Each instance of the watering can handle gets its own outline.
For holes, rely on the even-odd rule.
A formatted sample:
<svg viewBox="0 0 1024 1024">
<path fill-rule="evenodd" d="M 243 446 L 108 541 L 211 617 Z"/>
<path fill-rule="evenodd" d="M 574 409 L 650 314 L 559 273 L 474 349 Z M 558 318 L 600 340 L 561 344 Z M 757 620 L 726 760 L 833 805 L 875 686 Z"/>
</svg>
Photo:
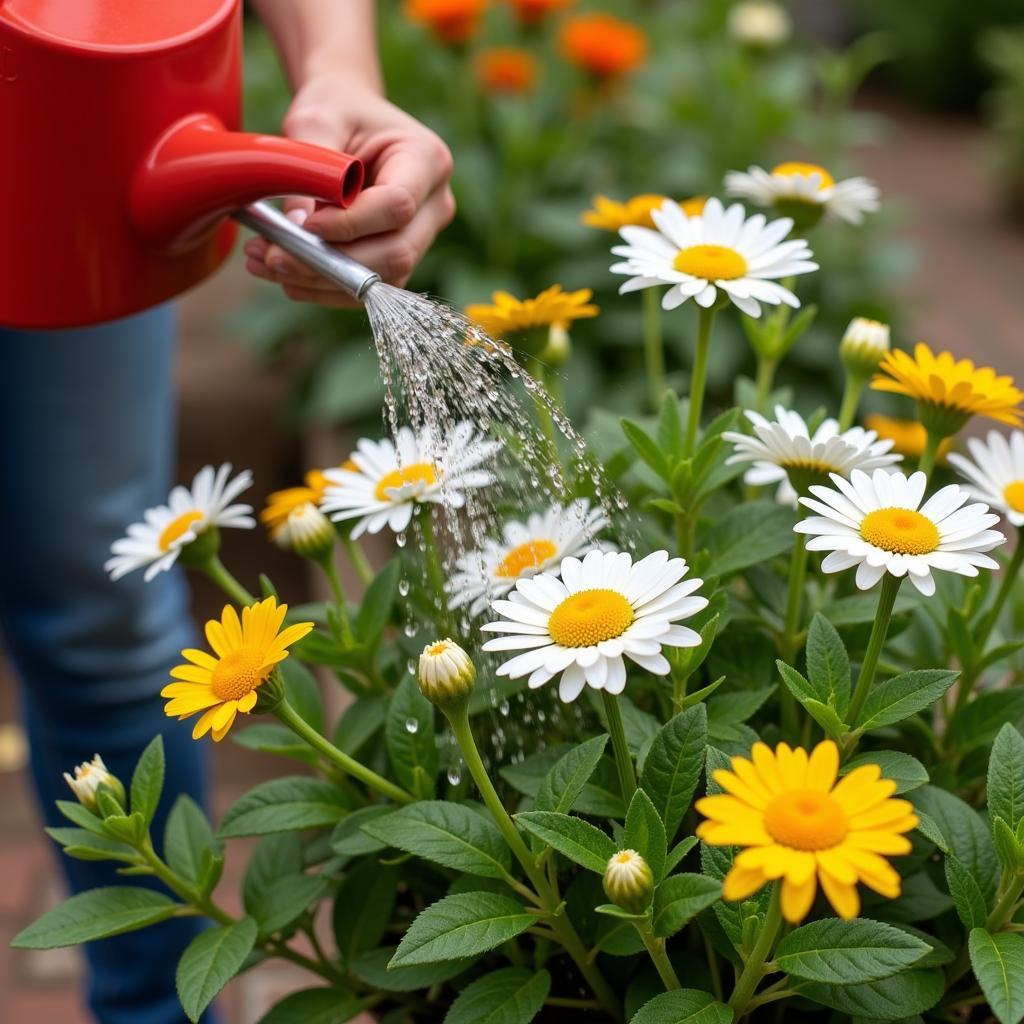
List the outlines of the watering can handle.
<svg viewBox="0 0 1024 1024">
<path fill-rule="evenodd" d="M 270 203 L 256 202 L 234 212 L 233 217 L 242 224 L 283 249 L 295 258 L 337 285 L 357 300 L 361 300 L 368 288 L 382 279 L 377 273 L 336 249 L 317 236 L 299 226 Z"/>
</svg>

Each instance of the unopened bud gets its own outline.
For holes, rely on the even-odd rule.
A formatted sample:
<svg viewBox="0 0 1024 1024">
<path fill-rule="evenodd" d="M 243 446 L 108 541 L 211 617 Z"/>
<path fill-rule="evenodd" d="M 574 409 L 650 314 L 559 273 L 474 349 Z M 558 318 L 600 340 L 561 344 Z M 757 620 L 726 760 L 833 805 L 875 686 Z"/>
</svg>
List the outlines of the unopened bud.
<svg viewBox="0 0 1024 1024">
<path fill-rule="evenodd" d="M 273 540 L 278 546 L 314 560 L 321 560 L 331 554 L 335 541 L 335 532 L 331 523 L 313 502 L 306 502 L 290 511 L 284 521 L 277 528 L 273 534 Z"/>
<path fill-rule="evenodd" d="M 840 344 L 840 352 L 841 358 L 848 371 L 859 377 L 863 377 L 873 373 L 889 351 L 890 347 L 890 328 L 888 324 L 862 317 L 855 317 L 848 326 Z"/>
<path fill-rule="evenodd" d="M 781 45 L 788 39 L 792 26 L 790 17 L 784 8 L 771 0 L 746 0 L 733 6 L 730 11 L 728 23 L 729 31 L 738 42 L 755 49 L 772 49 Z"/>
<path fill-rule="evenodd" d="M 419 687 L 424 696 L 435 705 L 442 706 L 464 701 L 472 691 L 476 676 L 475 666 L 467 653 L 450 638 L 429 643 L 420 655 L 418 677 Z"/>
<path fill-rule="evenodd" d="M 610 901 L 621 909 L 634 914 L 643 914 L 650 905 L 654 890 L 654 881 L 652 872 L 646 860 L 637 852 L 627 849 L 615 853 L 610 859 L 605 869 L 603 880 L 604 890 Z"/>
<path fill-rule="evenodd" d="M 120 780 L 107 769 L 101 757 L 96 753 L 92 761 L 83 763 L 75 767 L 73 776 L 65 772 L 63 777 L 81 804 L 94 813 L 98 811 L 97 792 L 100 785 L 105 785 L 121 807 L 125 807 L 126 795 L 124 787 Z"/>
<path fill-rule="evenodd" d="M 540 355 L 541 361 L 552 367 L 561 367 L 567 362 L 571 355 L 572 347 L 568 330 L 560 324 L 552 324 L 549 331 L 547 345 Z"/>
</svg>

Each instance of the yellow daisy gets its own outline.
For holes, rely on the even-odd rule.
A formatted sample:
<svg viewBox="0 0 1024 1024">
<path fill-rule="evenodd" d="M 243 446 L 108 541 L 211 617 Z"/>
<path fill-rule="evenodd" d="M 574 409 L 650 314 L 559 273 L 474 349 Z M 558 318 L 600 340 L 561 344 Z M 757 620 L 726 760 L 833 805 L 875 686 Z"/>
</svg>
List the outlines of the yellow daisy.
<svg viewBox="0 0 1024 1024">
<path fill-rule="evenodd" d="M 622 202 L 618 202 L 601 195 L 595 196 L 592 209 L 585 211 L 581 214 L 581 223 L 590 227 L 615 232 L 626 226 L 636 226 L 655 228 L 651 212 L 661 207 L 667 197 L 659 194 L 640 194 Z M 707 196 L 697 196 L 680 201 L 679 205 L 688 216 L 696 216 L 702 212 Z"/>
<path fill-rule="evenodd" d="M 565 329 L 575 320 L 598 316 L 599 308 L 590 302 L 593 293 L 589 288 L 566 293 L 557 283 L 534 298 L 521 300 L 507 292 L 499 291 L 492 294 L 492 305 L 482 304 L 468 306 L 465 311 L 467 317 L 493 337 L 500 337 L 508 333 L 555 327 Z"/>
<path fill-rule="evenodd" d="M 920 422 L 890 417 L 880 414 L 872 414 L 865 417 L 864 424 L 866 429 L 875 433 L 880 440 L 889 440 L 893 442 L 891 450 L 910 459 L 919 459 L 923 453 L 928 433 Z M 952 440 L 948 437 L 939 444 L 938 455 L 940 460 L 947 454 L 952 445 Z"/>
<path fill-rule="evenodd" d="M 249 713 L 256 704 L 258 687 L 266 681 L 275 665 L 288 657 L 288 647 L 308 634 L 314 628 L 311 622 L 298 623 L 281 630 L 288 605 L 278 605 L 274 596 L 242 609 L 241 620 L 233 607 L 226 605 L 219 620 L 208 620 L 205 629 L 207 640 L 214 653 L 188 648 L 181 653 L 188 663 L 175 667 L 171 674 L 174 681 L 163 688 L 160 695 L 170 699 L 165 707 L 165 714 L 182 720 L 203 711 L 191 734 L 197 740 L 211 730 L 214 741 L 221 741 L 229 730 L 237 713 Z"/>
<path fill-rule="evenodd" d="M 823 741 L 811 752 L 779 743 L 774 752 L 763 742 L 754 743 L 750 758 L 732 757 L 732 771 L 717 769 L 712 776 L 725 792 L 699 799 L 696 809 L 707 818 L 697 829 L 697 836 L 710 845 L 742 847 L 724 881 L 723 896 L 727 901 L 743 901 L 770 881 L 782 879 L 781 904 L 785 919 L 796 924 L 809 913 L 819 883 L 840 918 L 851 919 L 859 915 L 858 881 L 889 899 L 899 897 L 901 878 L 884 857 L 910 853 L 912 843 L 903 835 L 919 824 L 910 802 L 891 798 L 897 787 L 894 781 L 882 778 L 879 765 L 869 764 L 858 767 L 836 783 L 840 756 L 835 742 Z"/>
<path fill-rule="evenodd" d="M 310 504 L 317 506 L 321 503 L 330 484 L 323 470 L 313 469 L 305 474 L 303 486 L 292 487 L 273 492 L 268 496 L 266 505 L 260 514 L 260 520 L 267 529 L 272 540 L 277 540 L 279 535 L 288 523 L 292 515 Z M 349 458 L 340 468 L 354 470 L 356 465 Z"/>
<path fill-rule="evenodd" d="M 1024 393 L 1016 387 L 1011 377 L 997 375 L 994 369 L 987 367 L 977 368 L 971 360 L 956 360 L 948 351 L 936 354 L 925 344 L 920 343 L 915 346 L 913 356 L 902 350 L 892 350 L 880 364 L 878 374 L 871 380 L 874 389 L 908 396 L 916 400 L 923 423 L 929 431 L 945 436 L 953 435 L 972 415 L 982 415 L 1013 426 L 1024 425 L 1019 407 L 1024 397 Z"/>
</svg>

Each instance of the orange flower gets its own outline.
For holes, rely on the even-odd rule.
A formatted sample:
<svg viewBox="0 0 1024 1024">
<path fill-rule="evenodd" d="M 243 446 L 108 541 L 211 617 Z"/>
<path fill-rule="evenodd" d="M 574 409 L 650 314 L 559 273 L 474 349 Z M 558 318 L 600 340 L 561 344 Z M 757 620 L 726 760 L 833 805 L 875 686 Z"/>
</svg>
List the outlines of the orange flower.
<svg viewBox="0 0 1024 1024">
<path fill-rule="evenodd" d="M 487 0 L 406 0 L 405 11 L 407 17 L 430 28 L 436 37 L 443 42 L 450 45 L 460 45 L 466 43 L 475 33 L 479 19 L 487 4 Z"/>
<path fill-rule="evenodd" d="M 560 42 L 563 54 L 570 62 L 598 78 L 611 78 L 631 72 L 643 64 L 649 44 L 646 35 L 638 26 L 607 14 L 594 13 L 581 15 L 568 19 L 562 27 Z"/>
<path fill-rule="evenodd" d="M 536 25 L 544 20 L 548 16 L 574 4 L 577 0 L 509 0 L 510 6 L 514 8 L 516 14 L 521 24 L 528 26 Z"/>
<path fill-rule="evenodd" d="M 535 84 L 538 72 L 535 59 L 529 51 L 518 47 L 494 47 L 480 53 L 476 66 L 478 78 L 485 90 L 492 93 L 523 94 L 530 92 Z"/>
</svg>

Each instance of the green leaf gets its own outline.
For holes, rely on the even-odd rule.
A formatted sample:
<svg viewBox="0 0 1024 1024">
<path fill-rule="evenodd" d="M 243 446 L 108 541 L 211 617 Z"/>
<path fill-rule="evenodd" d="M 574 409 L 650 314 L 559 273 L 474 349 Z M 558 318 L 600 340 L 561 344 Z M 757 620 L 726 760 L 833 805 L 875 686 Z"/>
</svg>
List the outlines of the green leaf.
<svg viewBox="0 0 1024 1024">
<path fill-rule="evenodd" d="M 173 870 L 192 882 L 196 882 L 201 878 L 206 860 L 209 856 L 220 857 L 223 852 L 222 844 L 215 838 L 208 820 L 199 806 L 187 794 L 181 794 L 175 802 L 168 817 L 164 834 L 164 859 Z"/>
<path fill-rule="evenodd" d="M 807 676 L 815 691 L 816 698 L 834 710 L 841 720 L 845 716 L 849 703 L 851 688 L 851 672 L 849 658 L 844 644 L 834 626 L 819 612 L 814 615 L 808 632 L 806 656 L 807 660 Z"/>
<path fill-rule="evenodd" d="M 931 951 L 928 944 L 901 930 L 886 924 L 861 918 L 846 921 L 835 918 L 827 918 L 804 926 L 787 935 L 777 947 L 774 958 L 782 971 L 796 978 L 831 985 L 851 985 L 880 980 L 904 971 Z"/>
<path fill-rule="evenodd" d="M 378 852 L 386 848 L 387 844 L 382 842 L 363 831 L 362 826 L 378 818 L 397 813 L 397 806 L 389 804 L 375 804 L 351 813 L 341 820 L 335 828 L 331 838 L 331 849 L 340 856 L 353 857 Z"/>
<path fill-rule="evenodd" d="M 723 516 L 717 518 L 702 540 L 702 546 L 707 548 L 715 574 L 722 578 L 773 558 L 791 549 L 793 545 L 793 512 L 773 502 L 756 501 L 737 504 Z"/>
<path fill-rule="evenodd" d="M 1024 717 L 1024 690 L 1016 688 L 1007 690 L 998 690 L 981 693 L 954 715 L 947 735 L 949 740 L 961 755 L 991 743 L 1006 723 L 1019 723 Z"/>
<path fill-rule="evenodd" d="M 666 875 L 670 874 L 690 851 L 697 845 L 698 840 L 696 836 L 688 836 L 681 840 L 669 853 L 666 860 L 665 871 Z"/>
<path fill-rule="evenodd" d="M 876 764 L 881 767 L 882 777 L 895 781 L 897 785 L 896 794 L 906 793 L 925 785 L 929 782 L 928 772 L 918 760 L 911 756 L 901 752 L 885 751 L 873 751 L 853 757 L 840 768 L 841 776 L 864 764 Z"/>
<path fill-rule="evenodd" d="M 87 860 L 135 860 L 136 852 L 127 844 L 95 834 L 85 829 L 65 827 L 48 827 L 44 830 L 51 838 L 62 845 L 64 854 L 76 859 Z"/>
<path fill-rule="evenodd" d="M 317 753 L 287 727 L 277 724 L 264 722 L 231 731 L 230 736 L 233 742 L 246 749 L 292 758 L 313 765 L 317 759 Z"/>
<path fill-rule="evenodd" d="M 262 891 L 257 899 L 246 904 L 247 911 L 255 918 L 261 935 L 269 935 L 286 929 L 312 904 L 320 898 L 327 888 L 327 879 L 299 872 L 281 876 L 269 887 Z"/>
<path fill-rule="evenodd" d="M 39 918 L 19 933 L 11 942 L 12 947 L 27 949 L 46 949 L 74 945 L 139 929 L 173 917 L 178 905 L 162 893 L 153 890 L 126 886 L 111 886 L 89 890 L 71 897 Z"/>
<path fill-rule="evenodd" d="M 278 665 L 284 684 L 285 696 L 302 719 L 315 730 L 322 733 L 324 727 L 323 706 L 318 685 L 310 670 L 296 657 L 288 657 Z"/>
<path fill-rule="evenodd" d="M 1024 935 L 1002 932 L 992 936 L 982 928 L 974 928 L 969 935 L 969 951 L 972 968 L 992 1012 L 1002 1024 L 1017 1024 L 1024 1016 Z"/>
<path fill-rule="evenodd" d="M 987 901 L 969 870 L 954 855 L 950 854 L 945 857 L 945 871 L 948 887 L 958 915 L 963 924 L 969 929 L 984 926 L 988 913 Z"/>
<path fill-rule="evenodd" d="M 255 787 L 239 799 L 225 814 L 218 834 L 224 838 L 263 834 L 334 825 L 346 814 L 346 804 L 340 791 L 329 782 L 305 776 L 289 776 L 270 780 Z"/>
<path fill-rule="evenodd" d="M 362 1003 L 357 997 L 334 988 L 319 987 L 293 992 L 277 1003 L 261 1019 L 258 1024 L 344 1024 L 362 1012 Z"/>
<path fill-rule="evenodd" d="M 656 885 L 663 877 L 667 852 L 667 842 L 664 826 L 656 809 L 648 796 L 643 789 L 637 789 L 630 803 L 625 823 L 624 843 L 626 847 L 640 853 L 646 860 L 652 872 Z"/>
<path fill-rule="evenodd" d="M 681 454 L 683 437 L 678 395 L 672 390 L 667 390 L 663 396 L 659 412 L 658 431 L 658 443 L 661 449 L 674 458 Z"/>
<path fill-rule="evenodd" d="M 815 690 L 807 679 L 798 671 L 781 660 L 777 660 L 776 665 L 785 685 L 797 700 L 832 739 L 838 740 L 847 729 L 846 725 L 833 709 L 815 696 Z"/>
<path fill-rule="evenodd" d="M 608 735 L 601 735 L 574 746 L 554 764 L 536 792 L 535 805 L 537 810 L 567 813 L 572 809 L 593 774 L 607 746 Z"/>
<path fill-rule="evenodd" d="M 399 877 L 397 867 L 378 864 L 374 858 L 368 858 L 358 863 L 346 876 L 335 898 L 333 910 L 333 924 L 338 951 L 346 961 L 376 946 L 384 935 L 391 918 L 396 900 L 396 888 Z"/>
<path fill-rule="evenodd" d="M 630 1020 L 630 1024 L 732 1024 L 734 1018 L 733 1011 L 725 1005 L 716 1001 L 709 993 L 691 989 L 679 989 L 658 995 L 643 1005 Z"/>
<path fill-rule="evenodd" d="M 368 742 L 384 727 L 387 711 L 387 698 L 381 694 L 370 694 L 358 698 L 346 709 L 339 720 L 334 733 L 333 742 L 340 749 L 353 756 L 357 756 Z"/>
<path fill-rule="evenodd" d="M 604 756 L 599 762 L 594 773 L 584 786 L 571 809 L 583 814 L 599 817 L 621 819 L 625 814 L 616 767 L 611 759 Z M 524 762 L 504 766 L 500 772 L 505 781 L 519 792 L 536 800 L 545 778 L 556 762 L 572 747 L 562 744 L 526 758 Z"/>
<path fill-rule="evenodd" d="M 438 770 L 438 754 L 435 737 L 434 708 L 421 693 L 412 675 L 406 673 L 392 697 L 385 726 L 386 745 L 393 770 L 400 783 L 421 799 L 433 798 Z"/>
<path fill-rule="evenodd" d="M 660 884 L 655 893 L 653 919 L 655 935 L 660 938 L 667 938 L 675 934 L 700 912 L 713 904 L 721 897 L 721 881 L 699 874 L 684 873 L 668 877 Z"/>
<path fill-rule="evenodd" d="M 875 686 L 866 699 L 857 722 L 853 723 L 858 729 L 869 731 L 899 722 L 928 707 L 946 693 L 958 676 L 958 672 L 938 669 L 912 670 Z"/>
<path fill-rule="evenodd" d="M 815 983 L 803 983 L 799 989 L 800 994 L 828 1007 L 850 1015 L 872 1021 L 901 1021 L 930 1009 L 942 998 L 945 985 L 943 972 L 939 970 L 923 970 L 917 969 L 873 982 L 844 986 Z"/>
<path fill-rule="evenodd" d="M 162 737 L 158 734 L 145 748 L 136 765 L 131 782 L 130 791 L 130 808 L 132 812 L 141 814 L 146 826 L 150 824 L 157 808 L 163 787 L 165 768 L 165 761 Z"/>
<path fill-rule="evenodd" d="M 1005 869 L 1015 871 L 1024 866 L 1024 850 L 1015 833 L 999 815 L 990 818 L 994 843 L 1000 862 Z"/>
<path fill-rule="evenodd" d="M 450 961 L 434 964 L 421 964 L 410 966 L 388 967 L 395 953 L 395 947 L 381 947 L 363 953 L 349 963 L 349 969 L 358 979 L 376 989 L 386 992 L 409 992 L 426 989 L 454 978 L 470 967 L 475 961 L 471 958 Z"/>
<path fill-rule="evenodd" d="M 547 971 L 534 971 L 521 967 L 508 967 L 490 973 L 469 984 L 454 1001 L 444 1019 L 444 1024 L 528 1024 L 540 1010 L 550 990 L 551 978 Z"/>
<path fill-rule="evenodd" d="M 637 424 L 624 417 L 619 421 L 623 432 L 641 459 L 663 480 L 667 482 L 671 479 L 672 471 L 665 455 L 655 441 Z"/>
<path fill-rule="evenodd" d="M 617 849 L 611 838 L 594 826 L 577 817 L 553 812 L 529 811 L 515 815 L 515 820 L 532 834 L 574 862 L 603 875 L 608 862 Z"/>
<path fill-rule="evenodd" d="M 481 954 L 520 934 L 536 922 L 536 917 L 510 898 L 486 891 L 450 895 L 426 908 L 413 922 L 402 939 L 390 964 L 397 966 L 420 964 L 461 959 Z"/>
<path fill-rule="evenodd" d="M 917 809 L 918 823 L 916 830 L 945 854 L 949 855 L 950 851 L 948 839 L 935 821 L 924 811 Z"/>
<path fill-rule="evenodd" d="M 510 852 L 496 826 L 486 817 L 467 806 L 443 801 L 425 801 L 405 807 L 384 817 L 364 823 L 363 831 L 386 844 L 462 872 L 484 877 L 505 878 L 511 866 Z"/>
<path fill-rule="evenodd" d="M 372 645 L 377 642 L 390 621 L 392 610 L 396 601 L 401 574 L 401 562 L 395 557 L 380 570 L 365 592 L 355 624 L 355 635 L 362 644 Z"/>
<path fill-rule="evenodd" d="M 177 967 L 176 982 L 179 999 L 186 1014 L 192 1022 L 196 1022 L 220 991 L 239 971 L 254 946 L 257 935 L 256 922 L 247 917 L 233 924 L 211 928 L 202 932 L 192 940 L 182 955 Z"/>
<path fill-rule="evenodd" d="M 1024 816 L 1024 738 L 1012 724 L 1006 723 L 997 735 L 990 756 L 987 781 L 987 800 L 990 817 L 999 816 L 1014 832 Z"/>
<path fill-rule="evenodd" d="M 650 798 L 665 826 L 666 837 L 671 841 L 675 836 L 692 799 L 702 771 L 707 740 L 707 713 L 704 705 L 698 705 L 681 712 L 670 720 L 654 738 L 644 763 L 640 785 Z"/>
<path fill-rule="evenodd" d="M 243 882 L 242 891 L 243 903 L 248 913 L 254 916 L 253 911 L 267 890 L 271 889 L 281 877 L 302 872 L 304 865 L 302 839 L 296 831 L 267 835 L 259 841 L 250 855 Z"/>
<path fill-rule="evenodd" d="M 98 836 L 112 838 L 105 826 L 103 821 L 82 805 L 76 801 L 62 800 L 56 800 L 55 805 L 62 814 L 76 825 Z"/>
</svg>

